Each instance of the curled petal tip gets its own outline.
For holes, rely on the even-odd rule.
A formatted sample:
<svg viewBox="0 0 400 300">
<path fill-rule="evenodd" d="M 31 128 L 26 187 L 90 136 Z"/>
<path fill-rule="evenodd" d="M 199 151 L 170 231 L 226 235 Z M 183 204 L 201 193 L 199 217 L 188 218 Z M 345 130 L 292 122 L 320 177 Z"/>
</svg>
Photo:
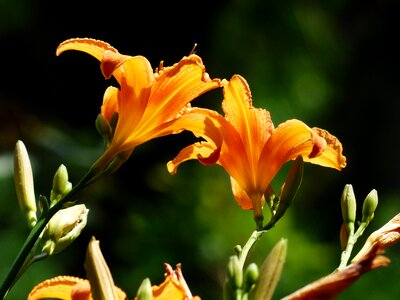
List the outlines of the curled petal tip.
<svg viewBox="0 0 400 300">
<path fill-rule="evenodd" d="M 122 55 L 113 51 L 107 50 L 106 50 L 103 55 L 101 62 L 101 69 L 102 73 L 106 79 L 109 79 L 112 75 L 115 70 L 120 66 L 128 59 L 130 58 L 130 56 L 124 55 Z"/>
<path fill-rule="evenodd" d="M 60 43 L 56 50 L 56 55 L 58 56 L 65 51 L 70 50 L 76 50 L 85 52 L 93 56 L 99 60 L 101 60 L 105 51 L 108 50 L 118 53 L 116 49 L 106 42 L 99 40 L 88 38 L 73 38 L 63 41 L 65 42 Z"/>
</svg>

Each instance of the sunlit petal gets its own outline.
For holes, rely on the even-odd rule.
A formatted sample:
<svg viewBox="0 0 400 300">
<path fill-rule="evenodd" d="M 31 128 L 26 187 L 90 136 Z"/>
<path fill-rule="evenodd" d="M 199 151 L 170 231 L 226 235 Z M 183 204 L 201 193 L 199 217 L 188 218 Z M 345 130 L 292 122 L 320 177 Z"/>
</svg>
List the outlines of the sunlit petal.
<svg viewBox="0 0 400 300">
<path fill-rule="evenodd" d="M 241 208 L 245 210 L 249 210 L 253 208 L 253 204 L 251 200 L 247 194 L 236 181 L 233 177 L 230 177 L 231 181 L 231 186 L 234 197 L 237 202 Z"/>
<path fill-rule="evenodd" d="M 315 136 L 316 132 L 301 121 L 293 119 L 294 120 L 289 120 L 281 124 L 276 128 L 262 151 L 258 167 L 259 188 L 262 189 L 266 188 L 281 167 L 287 162 L 294 159 L 299 155 L 303 156 L 304 161 L 323 164 L 328 159 L 317 159 L 325 153 L 329 153 L 327 156 L 329 159 L 332 155 L 341 156 L 341 152 L 330 152 L 330 145 L 319 140 L 319 136 Z M 315 150 L 317 144 L 319 148 L 321 145 L 325 145 L 323 151 Z M 320 156 L 315 157 L 315 151 L 321 152 Z M 324 166 L 331 167 L 335 167 L 336 165 L 325 164 Z M 313 158 L 308 157 L 313 154 Z"/>
<path fill-rule="evenodd" d="M 187 299 L 187 296 L 185 290 L 181 285 L 179 281 L 171 276 L 168 276 L 162 284 L 158 286 L 153 286 L 153 299 L 156 300 L 171 300 L 169 299 L 183 300 Z"/>
<path fill-rule="evenodd" d="M 337 138 L 325 130 L 317 128 L 313 128 L 313 132 L 317 135 L 322 138 L 326 141 L 326 147 L 320 155 L 316 156 L 304 157 L 304 161 L 307 161 L 321 166 L 334 168 L 340 170 L 346 166 L 346 157 L 342 155 L 343 149 L 342 145 Z"/>
<path fill-rule="evenodd" d="M 150 124 L 160 124 L 175 119 L 182 109 L 191 101 L 202 94 L 221 85 L 221 81 L 218 79 L 211 80 L 205 70 L 205 68 L 200 57 L 196 55 L 189 55 L 171 67 L 166 67 L 159 71 L 156 77 L 143 117 L 143 121 L 140 125 L 139 131 L 143 134 L 147 134 L 147 130 L 151 130 L 154 126 Z"/>
<path fill-rule="evenodd" d="M 126 60 L 120 68 L 124 67 L 124 75 L 121 79 L 121 89 L 118 98 L 119 118 L 114 138 L 112 143 L 118 145 L 120 152 L 136 146 L 137 142 L 135 139 L 136 128 L 140 123 L 145 110 L 154 80 L 154 76 L 151 70 L 151 67 L 147 59 L 141 56 L 135 56 L 128 60 Z"/>
<path fill-rule="evenodd" d="M 37 300 L 42 299 L 53 298 L 67 300 L 71 300 L 71 294 L 74 289 L 76 285 L 88 282 L 87 280 L 75 277 L 69 276 L 59 276 L 47 280 L 35 286 L 28 296 L 27 300 Z M 82 298 L 80 299 L 86 299 Z M 87 299 L 91 298 L 86 298 Z"/>
<path fill-rule="evenodd" d="M 238 75 L 234 75 L 224 89 L 224 100 L 222 104 L 223 109 L 226 115 L 227 120 L 235 127 L 239 134 L 248 153 L 248 156 L 254 160 L 252 164 L 254 165 L 258 160 L 261 151 L 272 132 L 273 128 L 273 124 L 269 112 L 263 109 L 257 109 L 252 106 L 252 101 L 250 89 L 245 79 Z"/>
<path fill-rule="evenodd" d="M 103 103 L 101 107 L 101 113 L 109 122 L 111 117 L 114 112 L 119 112 L 118 103 L 118 96 L 119 90 L 116 88 L 111 86 L 107 88 L 103 97 Z"/>
<path fill-rule="evenodd" d="M 56 51 L 57 56 L 64 52 L 68 50 L 74 50 L 81 51 L 93 56 L 100 61 L 102 61 L 105 52 L 108 51 L 115 53 L 119 53 L 116 49 L 109 44 L 100 40 L 93 39 L 87 38 L 73 38 L 65 41 L 61 43 L 58 47 Z M 119 71 L 114 74 L 116 77 L 118 81 L 120 77 Z"/>
</svg>

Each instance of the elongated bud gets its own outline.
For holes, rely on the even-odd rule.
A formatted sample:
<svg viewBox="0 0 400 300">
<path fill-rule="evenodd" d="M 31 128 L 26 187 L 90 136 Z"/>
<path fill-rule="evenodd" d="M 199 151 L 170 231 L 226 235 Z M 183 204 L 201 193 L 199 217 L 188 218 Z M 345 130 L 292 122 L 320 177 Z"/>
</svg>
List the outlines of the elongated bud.
<svg viewBox="0 0 400 300">
<path fill-rule="evenodd" d="M 302 180 L 303 172 L 304 168 L 304 164 L 302 156 L 298 156 L 292 165 L 289 171 L 288 175 L 282 188 L 281 194 L 279 198 L 279 203 L 276 212 L 272 217 L 268 224 L 263 229 L 268 229 L 272 227 L 285 213 L 293 201 L 301 184 Z"/>
<path fill-rule="evenodd" d="M 240 266 L 238 256 L 234 255 L 229 258 L 227 269 L 227 271 L 228 279 L 234 284 L 232 284 L 234 288 L 241 288 L 243 283 L 243 275 L 242 270 Z"/>
<path fill-rule="evenodd" d="M 55 204 L 57 202 L 63 197 L 70 192 L 72 188 L 72 184 L 68 180 L 68 173 L 66 168 L 62 163 L 58 169 L 55 174 L 53 178 L 53 182 L 52 189 L 50 195 L 51 204 Z"/>
<path fill-rule="evenodd" d="M 143 280 L 138 290 L 137 295 L 137 300 L 151 300 L 153 299 L 152 288 L 151 283 L 149 278 L 147 278 Z"/>
<path fill-rule="evenodd" d="M 34 191 L 34 183 L 32 170 L 30 161 L 28 153 L 24 144 L 22 141 L 17 141 L 15 149 L 14 162 L 14 179 L 16 192 L 19 205 L 27 220 L 30 228 L 34 227 L 37 221 L 37 217 L 36 213 L 37 209 L 35 196 Z"/>
<path fill-rule="evenodd" d="M 87 221 L 88 210 L 84 204 L 74 205 L 74 206 L 59 210 L 50 220 L 43 233 L 41 240 L 44 241 L 44 245 L 41 251 L 50 255 L 58 253 L 74 241 L 80 234 L 83 229 L 86 225 Z"/>
<path fill-rule="evenodd" d="M 271 299 L 277 284 L 280 278 L 282 270 L 286 257 L 287 243 L 287 239 L 281 239 L 274 247 L 268 255 L 261 267 L 258 283 L 257 282 L 256 286 L 253 299 L 261 299 L 266 300 Z"/>
<path fill-rule="evenodd" d="M 362 222 L 368 223 L 373 219 L 375 210 L 376 210 L 378 203 L 378 196 L 377 192 L 374 188 L 366 197 L 363 204 L 362 211 Z"/>
<path fill-rule="evenodd" d="M 92 291 L 93 299 L 100 300 L 115 300 L 119 299 L 115 285 L 110 271 L 101 251 L 98 240 L 93 237 L 89 243 L 86 254 L 85 262 L 84 264 L 88 279 L 89 279 Z"/>
<path fill-rule="evenodd" d="M 357 209 L 356 199 L 353 188 L 351 184 L 346 184 L 343 191 L 341 199 L 341 208 L 343 220 L 344 224 L 346 225 L 347 233 L 350 234 L 354 233 L 354 225 L 356 217 L 356 207 Z"/>
</svg>

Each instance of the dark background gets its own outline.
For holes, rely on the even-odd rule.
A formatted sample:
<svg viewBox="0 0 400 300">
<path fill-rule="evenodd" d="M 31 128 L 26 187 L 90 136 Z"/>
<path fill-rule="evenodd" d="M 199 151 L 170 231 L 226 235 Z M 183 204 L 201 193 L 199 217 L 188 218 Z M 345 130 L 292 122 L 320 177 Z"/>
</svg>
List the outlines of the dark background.
<svg viewBox="0 0 400 300">
<path fill-rule="evenodd" d="M 24 0 L 0 0 L 0 203 L 0 280 L 4 277 L 27 233 L 24 218 L 18 209 L 12 178 L 12 152 L 17 139 L 23 140 L 32 158 L 36 194 L 48 195 L 54 173 L 61 163 L 67 166 L 71 182 L 76 183 L 101 153 L 102 142 L 94 126 L 105 88 L 115 82 L 104 80 L 99 69 L 99 62 L 84 53 L 69 51 L 56 58 L 55 51 L 58 44 L 71 37 L 89 37 L 106 41 L 126 55 L 145 55 L 155 69 L 162 59 L 167 67 L 180 60 L 197 43 L 196 53 L 201 56 L 211 77 L 228 78 L 237 73 L 246 77 L 252 91 L 254 106 L 268 108 L 276 125 L 290 118 L 298 118 L 310 125 L 327 129 L 341 140 L 349 164 L 341 173 L 307 164 L 302 187 L 287 216 L 255 247 L 249 259 L 260 264 L 273 245 L 282 237 L 288 238 L 288 258 L 275 297 L 277 299 L 330 272 L 339 265 L 340 249 L 338 234 L 341 223 L 339 199 L 345 183 L 352 183 L 360 206 L 370 189 L 378 189 L 380 204 L 369 232 L 381 226 L 399 211 L 399 166 L 398 143 L 400 124 L 398 87 L 399 83 L 399 48 L 398 44 L 399 6 L 397 1 L 260 1 L 149 2 L 117 1 L 104 3 L 84 1 L 57 2 Z M 33 266 L 22 278 L 8 298 L 23 299 L 32 287 L 44 279 L 63 274 L 84 277 L 83 260 L 87 244 L 92 235 L 97 238 L 117 284 L 133 298 L 141 281 L 148 276 L 154 285 L 163 281 L 163 263 L 182 263 L 184 275 L 193 292 L 205 299 L 219 299 L 227 260 L 235 245 L 244 243 L 254 228 L 251 212 L 240 210 L 232 198 L 227 174 L 218 166 L 204 167 L 193 161 L 183 165 L 173 177 L 167 173 L 165 163 L 194 138 L 184 133 L 151 141 L 137 148 L 127 163 L 115 174 L 88 188 L 81 197 L 90 210 L 88 225 L 80 237 L 63 252 Z M 400 293 L 397 281 L 400 263 L 399 247 L 395 246 L 386 253 L 393 260 L 389 267 L 367 274 L 340 297 L 366 299 L 397 299 Z M 218 109 L 222 97 L 220 91 L 213 91 L 192 103 Z M 286 176 L 284 172 L 277 177 L 277 184 Z"/>
</svg>

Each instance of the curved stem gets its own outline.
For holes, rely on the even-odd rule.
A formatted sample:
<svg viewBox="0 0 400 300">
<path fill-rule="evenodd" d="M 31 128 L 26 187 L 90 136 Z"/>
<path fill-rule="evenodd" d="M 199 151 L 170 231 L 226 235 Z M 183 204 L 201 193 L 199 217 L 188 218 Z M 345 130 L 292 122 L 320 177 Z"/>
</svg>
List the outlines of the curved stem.
<svg viewBox="0 0 400 300">
<path fill-rule="evenodd" d="M 266 231 L 267 230 L 255 230 L 251 235 L 246 243 L 241 250 L 239 254 L 239 264 L 242 270 L 243 270 L 244 264 L 246 260 L 248 253 L 250 250 L 254 245 L 261 237 Z"/>
<path fill-rule="evenodd" d="M 34 226 L 26 239 L 24 244 L 20 250 L 0 288 L 0 299 L 4 299 L 11 288 L 20 274 L 20 270 L 24 267 L 25 262 L 41 233 L 51 218 L 56 212 L 62 208 L 63 204 L 70 200 L 80 192 L 83 188 L 87 186 L 90 180 L 93 178 L 94 174 L 92 170 L 89 171 L 78 183 L 75 187 L 58 202 L 48 210 L 46 214 L 41 216 L 35 226 Z"/>
</svg>

